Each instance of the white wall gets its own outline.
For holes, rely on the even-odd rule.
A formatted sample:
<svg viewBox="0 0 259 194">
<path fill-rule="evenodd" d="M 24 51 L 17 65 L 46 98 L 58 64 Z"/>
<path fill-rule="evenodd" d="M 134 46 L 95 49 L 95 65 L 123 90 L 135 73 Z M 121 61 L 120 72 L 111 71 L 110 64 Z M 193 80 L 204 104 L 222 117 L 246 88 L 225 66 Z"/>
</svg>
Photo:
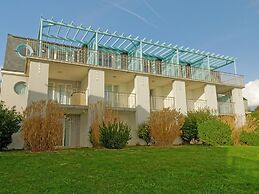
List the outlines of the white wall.
<svg viewBox="0 0 259 194">
<path fill-rule="evenodd" d="M 127 123 L 128 125 L 131 129 L 131 140 L 129 141 L 129 145 L 143 144 L 144 146 L 145 142 L 143 140 L 138 138 L 137 131 L 138 129 L 135 123 L 136 123 L 135 111 L 118 111 L 119 120 Z"/>
<path fill-rule="evenodd" d="M 30 63 L 29 70 L 28 89 L 28 98 L 27 103 L 28 105 L 32 103 L 34 101 L 43 100 L 47 100 L 48 98 L 48 90 L 49 70 L 49 64 L 46 63 L 36 62 L 31 61 Z"/>
<path fill-rule="evenodd" d="M 9 107 L 11 107 L 16 106 L 16 110 L 21 113 L 24 111 L 27 105 L 28 87 L 24 95 L 19 95 L 15 93 L 14 88 L 15 84 L 19 82 L 23 82 L 28 83 L 28 77 L 27 77 L 23 75 L 19 75 L 8 73 L 3 73 L 2 87 L 1 96 L 1 100 L 5 101 L 5 104 Z M 24 141 L 22 137 L 21 132 L 18 132 L 12 135 L 12 142 L 8 147 L 8 149 L 22 149 L 24 145 Z"/>
<path fill-rule="evenodd" d="M 1 96 L 1 100 L 3 100 L 8 107 L 11 107 L 16 106 L 16 110 L 20 112 L 21 112 L 26 109 L 27 103 L 28 87 L 27 85 L 27 89 L 24 95 L 19 95 L 15 93 L 14 88 L 15 84 L 19 82 L 23 82 L 28 83 L 28 77 L 21 75 L 9 74 L 3 73 L 2 81 Z"/>
<path fill-rule="evenodd" d="M 201 100 L 205 100 L 204 87 L 200 87 L 195 89 L 189 90 L 187 88 L 186 93 L 186 95 L 187 99 L 191 99 L 195 100 L 195 99 L 199 100 L 197 99 Z"/>
</svg>

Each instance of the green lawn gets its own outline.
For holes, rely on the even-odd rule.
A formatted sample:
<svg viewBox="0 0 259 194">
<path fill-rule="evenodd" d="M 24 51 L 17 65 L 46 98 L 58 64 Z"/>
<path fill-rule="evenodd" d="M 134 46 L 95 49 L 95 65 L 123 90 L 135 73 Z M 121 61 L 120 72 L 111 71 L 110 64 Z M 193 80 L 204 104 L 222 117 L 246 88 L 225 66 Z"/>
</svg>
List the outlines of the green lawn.
<svg viewBox="0 0 259 194">
<path fill-rule="evenodd" d="M 239 193 L 259 193 L 259 147 L 219 147 L 197 146 L 178 146 L 169 148 L 147 147 L 134 147 L 121 150 L 91 149 L 74 149 L 45 153 L 32 153 L 21 151 L 0 152 L 0 193 Z"/>
</svg>

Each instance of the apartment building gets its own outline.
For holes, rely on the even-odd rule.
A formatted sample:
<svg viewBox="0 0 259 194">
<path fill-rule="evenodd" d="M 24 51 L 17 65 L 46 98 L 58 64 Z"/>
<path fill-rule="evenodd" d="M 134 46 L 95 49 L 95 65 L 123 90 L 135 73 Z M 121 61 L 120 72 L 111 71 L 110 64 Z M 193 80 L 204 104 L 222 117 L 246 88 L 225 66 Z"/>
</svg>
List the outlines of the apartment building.
<svg viewBox="0 0 259 194">
<path fill-rule="evenodd" d="M 80 146 L 84 147 L 91 146 L 89 139 L 89 128 L 91 120 L 91 113 L 89 106 L 99 101 L 110 107 L 119 113 L 120 119 L 128 123 L 132 130 L 132 139 L 130 144 L 142 143 L 137 137 L 137 126 L 145 121 L 151 112 L 165 108 L 174 108 L 185 114 L 189 111 L 205 108 L 209 108 L 217 114 L 226 115 L 234 115 L 238 117 L 238 125 L 242 125 L 245 121 L 245 113 L 242 94 L 242 89 L 244 85 L 244 77 L 236 73 L 236 58 L 160 42 L 104 30 L 56 21 L 52 19 L 40 18 L 38 38 L 34 39 L 8 35 L 4 65 L 1 71 L 2 75 L 1 98 L 9 106 L 16 106 L 19 111 L 25 109 L 31 102 L 44 99 L 56 100 L 65 109 L 64 146 L 76 147 Z M 22 147 L 22 141 L 19 134 L 15 134 L 13 147 Z M 225 73 L 220 70 L 226 66 L 232 67 L 233 72 Z"/>
</svg>

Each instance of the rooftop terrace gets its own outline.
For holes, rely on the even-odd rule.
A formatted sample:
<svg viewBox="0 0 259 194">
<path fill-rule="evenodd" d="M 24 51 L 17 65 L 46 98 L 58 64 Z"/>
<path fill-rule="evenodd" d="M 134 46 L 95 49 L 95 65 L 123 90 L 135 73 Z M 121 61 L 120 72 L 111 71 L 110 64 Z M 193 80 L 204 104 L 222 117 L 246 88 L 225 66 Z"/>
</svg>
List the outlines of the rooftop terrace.
<svg viewBox="0 0 259 194">
<path fill-rule="evenodd" d="M 103 68 L 108 68 L 134 72 L 151 74 L 180 79 L 199 81 L 209 83 L 241 87 L 245 86 L 243 76 L 231 73 L 226 73 L 215 70 L 224 66 L 232 64 L 235 68 L 235 58 L 198 50 L 186 48 L 180 46 L 152 41 L 145 38 L 134 37 L 129 35 L 120 34 L 116 32 L 102 31 L 100 28 L 96 30 L 90 27 L 85 27 L 82 25 L 76 25 L 72 23 L 68 24 L 61 21 L 56 21 L 52 19 L 47 19 L 41 18 L 38 37 L 38 40 L 30 39 L 26 39 L 26 45 L 22 44 L 17 46 L 16 50 L 18 54 L 22 51 L 22 57 L 31 57 L 70 63 L 76 63 Z"/>
<path fill-rule="evenodd" d="M 125 53 L 131 56 L 143 58 L 156 59 L 177 64 L 188 65 L 214 70 L 230 64 L 234 65 L 235 73 L 236 75 L 235 59 L 234 57 L 226 56 L 213 53 L 185 47 L 147 39 L 138 36 L 126 35 L 123 33 L 113 32 L 109 32 L 109 30 L 94 29 L 90 26 L 86 27 L 82 25 L 77 25 L 72 22 L 68 23 L 63 22 L 63 20 L 59 21 L 52 19 L 41 18 L 38 36 L 39 40 L 51 41 L 71 46 L 86 47 L 96 50 L 101 50 L 118 53 L 118 54 Z"/>
</svg>

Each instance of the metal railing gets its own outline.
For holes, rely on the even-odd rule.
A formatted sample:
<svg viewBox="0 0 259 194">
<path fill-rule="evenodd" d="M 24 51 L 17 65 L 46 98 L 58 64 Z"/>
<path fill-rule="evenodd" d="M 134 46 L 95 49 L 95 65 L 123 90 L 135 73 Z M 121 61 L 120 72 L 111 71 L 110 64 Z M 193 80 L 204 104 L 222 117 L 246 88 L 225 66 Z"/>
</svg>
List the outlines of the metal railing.
<svg viewBox="0 0 259 194">
<path fill-rule="evenodd" d="M 116 108 L 135 108 L 136 106 L 136 99 L 135 94 L 131 93 L 125 93 L 117 92 L 105 91 L 105 96 L 104 101 L 106 106 Z"/>
<path fill-rule="evenodd" d="M 53 87 L 49 86 L 48 89 L 48 98 L 49 100 L 53 100 L 60 104 L 67 105 L 87 105 L 87 97 L 86 92 L 79 89 L 73 89 Z"/>
<path fill-rule="evenodd" d="M 220 102 L 219 100 L 218 105 L 218 111 L 220 115 L 230 115 L 234 114 L 234 104 L 231 102 Z"/>
<path fill-rule="evenodd" d="M 194 111 L 206 108 L 207 106 L 207 102 L 206 100 L 194 99 L 187 99 L 187 111 Z"/>
<path fill-rule="evenodd" d="M 41 42 L 41 43 L 37 40 L 27 39 L 27 45 L 31 48 L 32 52 L 27 52 L 27 56 L 37 57 L 64 62 L 78 63 L 83 64 L 92 65 L 109 68 L 116 69 L 145 73 L 160 75 L 175 78 L 186 79 L 209 82 L 217 84 L 223 84 L 237 86 L 244 86 L 244 77 L 240 75 L 235 74 L 227 73 L 200 68 L 188 66 L 175 64 L 170 62 L 157 60 L 152 60 L 130 56 L 126 54 L 119 54 L 108 52 L 101 51 L 91 50 L 85 47 L 78 47 L 70 46 L 47 42 Z"/>
<path fill-rule="evenodd" d="M 159 96 L 150 96 L 150 105 L 151 111 L 163 110 L 161 109 L 165 108 L 169 108 L 171 109 L 175 108 L 175 101 L 173 97 Z"/>
</svg>

